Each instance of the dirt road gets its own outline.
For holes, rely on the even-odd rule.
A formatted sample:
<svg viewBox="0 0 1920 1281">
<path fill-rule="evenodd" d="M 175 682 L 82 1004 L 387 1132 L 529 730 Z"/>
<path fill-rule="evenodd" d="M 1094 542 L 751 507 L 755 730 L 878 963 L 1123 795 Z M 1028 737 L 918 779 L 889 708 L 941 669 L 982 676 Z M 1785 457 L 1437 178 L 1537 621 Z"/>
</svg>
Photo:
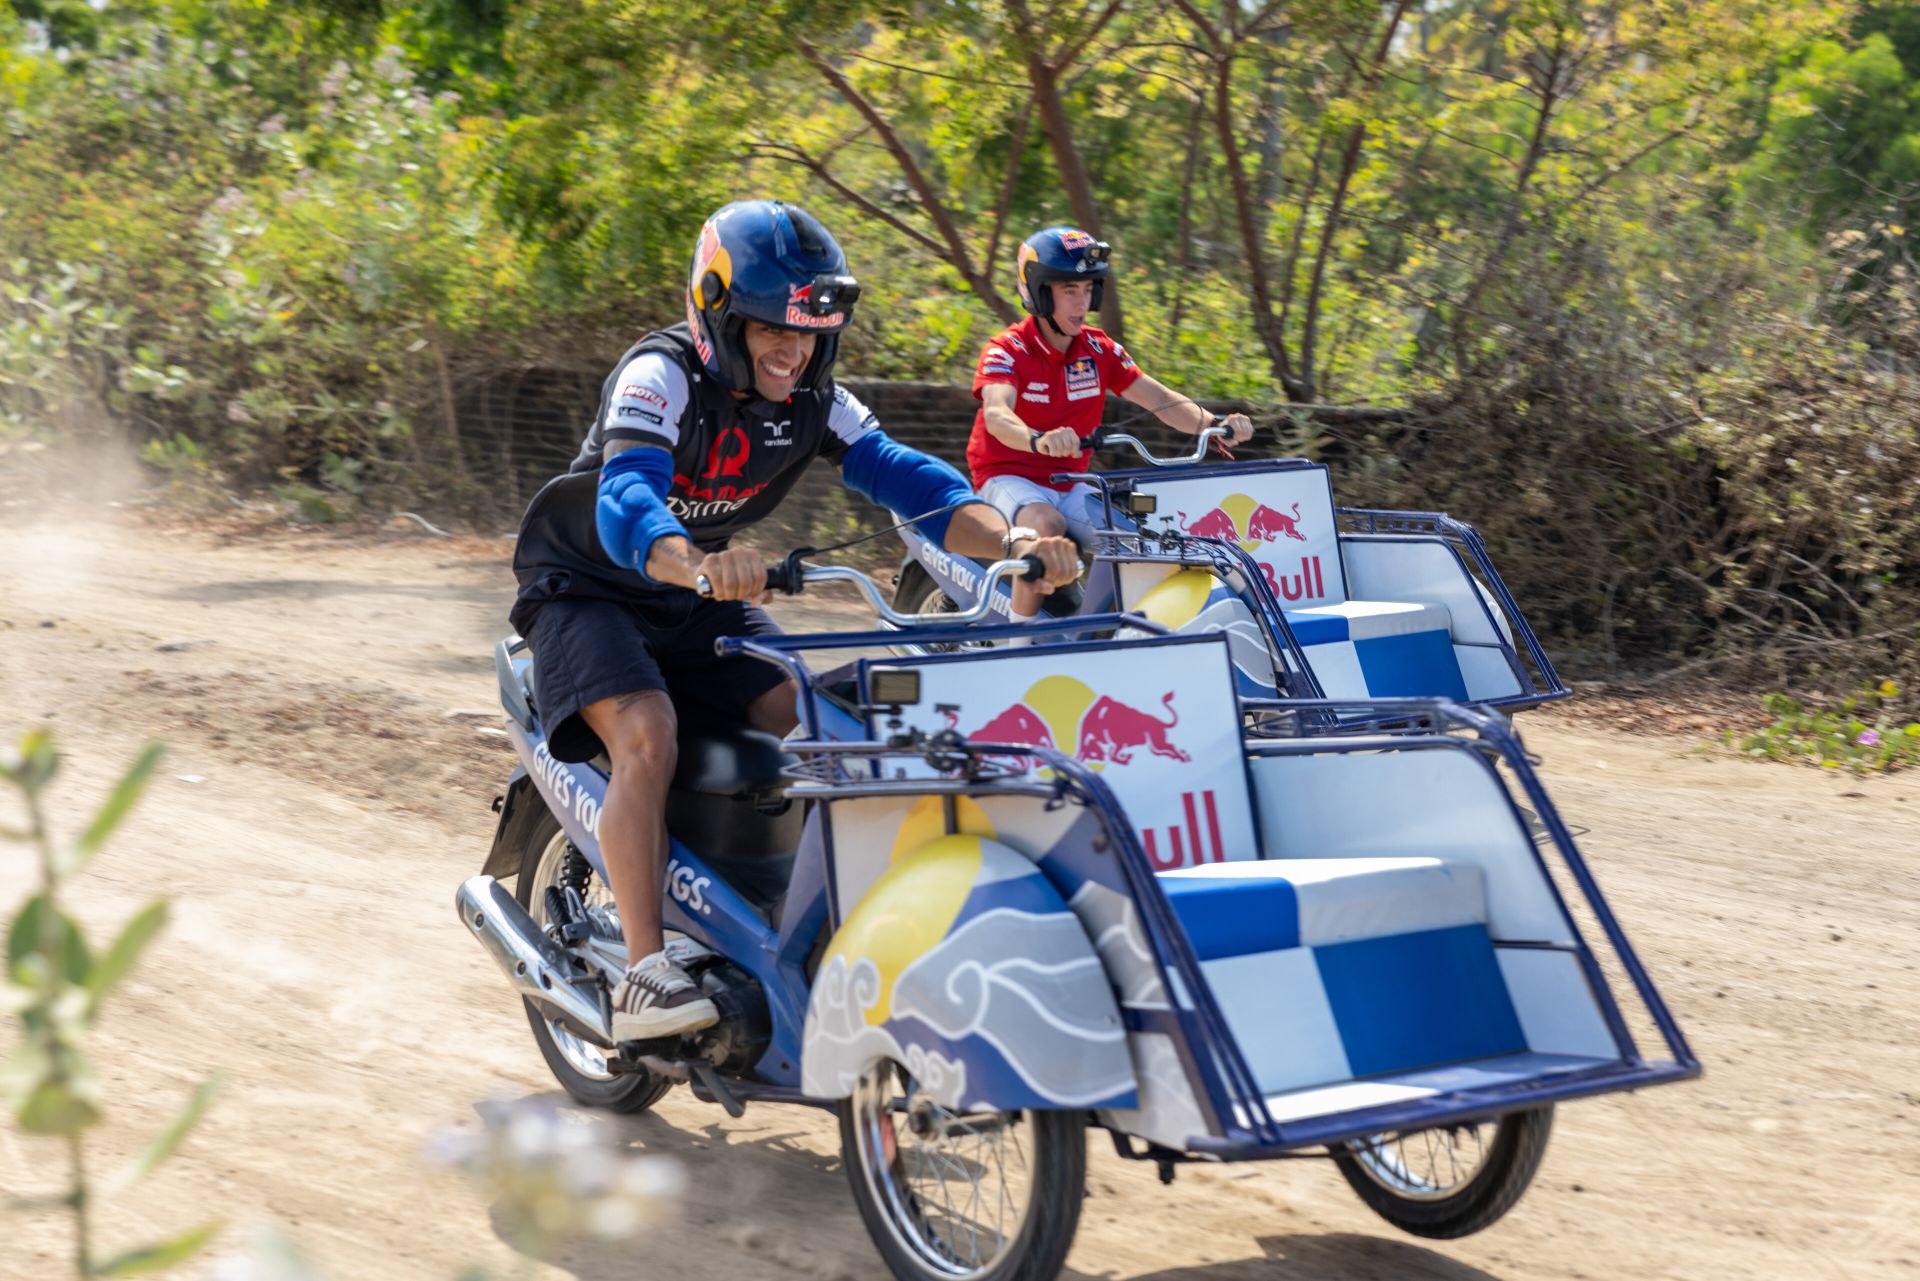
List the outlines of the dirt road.
<svg viewBox="0 0 1920 1281">
<path fill-rule="evenodd" d="M 224 1072 L 225 1093 L 180 1158 L 105 1218 L 108 1244 L 126 1244 L 209 1217 L 279 1220 L 338 1281 L 445 1278 L 474 1263 L 502 1275 L 523 1263 L 478 1192 L 420 1159 L 429 1134 L 474 1125 L 477 1102 L 552 1092 L 517 1005 L 449 910 L 453 885 L 477 868 L 492 830 L 488 802 L 513 762 L 502 741 L 450 710 L 487 708 L 508 586 L 505 541 L 181 532 L 93 521 L 0 528 L 0 729 L 50 718 L 70 759 L 57 810 L 70 832 L 142 738 L 161 736 L 172 749 L 153 793 L 74 896 L 99 933 L 158 891 L 174 897 L 175 922 L 107 1015 L 100 1056 L 111 1112 L 100 1159 L 133 1151 L 203 1075 Z M 1513 1215 L 1480 1237 L 1432 1247 L 1397 1234 L 1363 1209 L 1331 1169 L 1316 1161 L 1185 1171 L 1173 1187 L 1093 1144 L 1090 1196 L 1069 1275 L 1166 1281 L 1521 1281 L 1536 1278 L 1915 1278 L 1920 1267 L 1920 777 L 1865 780 L 1696 756 L 1682 740 L 1647 742 L 1536 715 L 1525 731 L 1614 904 L 1708 1066 L 1700 1083 L 1562 1108 L 1541 1178 Z M 756 1106 L 737 1122 L 677 1091 L 652 1116 L 619 1123 L 633 1146 L 682 1158 L 693 1188 L 671 1225 L 628 1247 L 576 1246 L 527 1271 L 542 1278 L 883 1277 L 843 1184 L 830 1118 L 807 1110 Z M 53 1276 L 65 1260 L 64 1223 L 12 1220 L 0 1235 L 0 1278 Z M 0 1188 L 24 1193 L 52 1186 L 58 1152 L 0 1126 Z M 29 879 L 22 855 L 0 849 L 0 910 L 12 911 Z"/>
</svg>

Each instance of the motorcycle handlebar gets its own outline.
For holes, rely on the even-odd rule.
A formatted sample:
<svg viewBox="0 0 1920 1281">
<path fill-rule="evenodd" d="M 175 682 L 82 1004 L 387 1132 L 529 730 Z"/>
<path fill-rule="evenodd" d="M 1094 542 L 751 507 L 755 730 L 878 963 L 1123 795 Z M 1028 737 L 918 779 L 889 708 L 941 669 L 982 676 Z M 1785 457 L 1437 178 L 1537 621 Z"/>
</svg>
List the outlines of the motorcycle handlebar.
<svg viewBox="0 0 1920 1281">
<path fill-rule="evenodd" d="M 1144 442 L 1130 435 L 1099 428 L 1087 438 L 1085 448 L 1089 452 L 1115 445 L 1130 445 L 1150 466 L 1163 467 L 1191 465 L 1204 461 L 1209 448 L 1215 440 L 1227 437 L 1229 433 L 1221 416 L 1215 416 L 1208 427 L 1198 433 L 1193 450 L 1188 454 L 1166 457 L 1154 455 Z"/>
<path fill-rule="evenodd" d="M 1036 555 L 996 561 L 986 569 L 977 603 L 965 611 L 916 614 L 898 612 L 891 608 L 872 577 L 845 566 L 802 566 L 799 558 L 808 552 L 804 549 L 790 554 L 780 563 L 767 567 L 766 579 L 768 590 L 797 596 L 807 584 L 843 581 L 856 585 L 882 619 L 899 627 L 928 623 L 967 625 L 985 618 L 990 611 L 994 588 L 1009 576 L 1035 582 L 1045 576 L 1045 563 Z M 696 591 L 703 597 L 711 599 L 711 585 L 704 574 L 696 577 Z"/>
</svg>

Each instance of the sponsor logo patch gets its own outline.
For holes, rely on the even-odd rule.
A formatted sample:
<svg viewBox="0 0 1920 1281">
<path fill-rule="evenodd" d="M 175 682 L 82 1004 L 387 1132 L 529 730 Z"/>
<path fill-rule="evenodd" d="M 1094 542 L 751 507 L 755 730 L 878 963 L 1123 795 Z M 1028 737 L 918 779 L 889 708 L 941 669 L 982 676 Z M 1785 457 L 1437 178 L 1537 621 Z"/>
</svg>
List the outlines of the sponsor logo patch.
<svg viewBox="0 0 1920 1281">
<path fill-rule="evenodd" d="M 1097 367 L 1092 357 L 1080 357 L 1070 362 L 1066 367 L 1066 384 L 1067 400 L 1078 400 L 1096 396 L 1100 394 L 1100 382 Z"/>
<path fill-rule="evenodd" d="M 790 328 L 809 329 L 824 329 L 837 327 L 846 324 L 847 314 L 843 309 L 816 315 L 812 309 L 812 296 L 813 284 L 802 285 L 789 285 L 789 300 L 786 312 L 786 323 Z"/>
<path fill-rule="evenodd" d="M 653 405 L 664 412 L 670 404 L 664 394 L 654 388 L 641 384 L 628 384 L 620 389 L 618 398 L 637 400 Z"/>
<path fill-rule="evenodd" d="M 628 405 L 616 406 L 615 416 L 619 418 L 631 418 L 638 417 L 649 421 L 657 425 L 663 425 L 664 421 L 663 416 L 638 406 Z"/>
</svg>

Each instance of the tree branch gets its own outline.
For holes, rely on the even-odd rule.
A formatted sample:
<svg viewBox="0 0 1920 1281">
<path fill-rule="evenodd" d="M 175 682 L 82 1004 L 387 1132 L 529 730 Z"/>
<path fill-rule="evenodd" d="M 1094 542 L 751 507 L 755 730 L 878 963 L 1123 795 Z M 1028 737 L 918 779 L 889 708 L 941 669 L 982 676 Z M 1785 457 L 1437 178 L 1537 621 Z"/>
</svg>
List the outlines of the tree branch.
<svg viewBox="0 0 1920 1281">
<path fill-rule="evenodd" d="M 750 145 L 755 153 L 790 160 L 803 166 L 848 202 L 873 219 L 886 223 L 917 244 L 942 258 L 948 257 L 945 246 L 908 224 L 867 197 L 848 186 L 828 169 L 825 164 L 796 147 L 786 144 L 759 142 Z"/>
<path fill-rule="evenodd" d="M 1023 103 L 1010 144 L 1008 163 L 1001 190 L 994 224 L 984 262 L 984 271 L 989 275 L 993 274 L 1001 240 L 1010 210 L 1029 131 L 1033 104 L 1030 96 Z"/>
<path fill-rule="evenodd" d="M 1333 197 L 1322 225 L 1305 304 L 1300 353 L 1301 379 L 1311 387 L 1315 378 L 1315 346 L 1326 265 L 1358 164 L 1366 132 L 1364 122 L 1353 125 L 1344 149 Z M 1400 23 L 1412 0 L 1397 0 L 1374 51 L 1361 93 L 1369 95 L 1377 85 Z"/>
<path fill-rule="evenodd" d="M 1050 61 L 1051 68 L 1057 73 L 1072 65 L 1099 34 L 1123 8 L 1123 0 L 1111 0 L 1085 33 L 1066 47 Z"/>
<path fill-rule="evenodd" d="M 940 255 L 959 272 L 978 296 L 1003 320 L 1010 322 L 1017 317 L 1013 308 L 989 280 L 977 270 L 951 214 L 903 141 L 874 105 L 808 40 L 798 38 L 795 44 L 817 71 L 871 126 L 916 194 L 945 246 Z"/>
</svg>

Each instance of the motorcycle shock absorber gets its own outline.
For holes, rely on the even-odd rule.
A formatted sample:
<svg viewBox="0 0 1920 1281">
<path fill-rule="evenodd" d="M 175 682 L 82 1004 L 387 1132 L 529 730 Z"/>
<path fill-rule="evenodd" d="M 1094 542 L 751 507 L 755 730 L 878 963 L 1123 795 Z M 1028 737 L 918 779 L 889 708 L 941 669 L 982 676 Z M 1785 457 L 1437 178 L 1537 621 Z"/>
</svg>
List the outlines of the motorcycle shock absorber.
<svg viewBox="0 0 1920 1281">
<path fill-rule="evenodd" d="M 557 879 L 560 888 L 571 889 L 583 902 L 592 873 L 591 866 L 577 848 L 569 841 L 566 847 L 562 866 Z"/>
<path fill-rule="evenodd" d="M 591 926 L 585 911 L 584 894 L 590 875 L 590 865 L 570 842 L 566 848 L 565 859 L 554 884 L 547 887 L 543 896 L 548 922 L 549 933 L 563 946 L 574 947 L 586 941 L 591 935 Z"/>
</svg>

